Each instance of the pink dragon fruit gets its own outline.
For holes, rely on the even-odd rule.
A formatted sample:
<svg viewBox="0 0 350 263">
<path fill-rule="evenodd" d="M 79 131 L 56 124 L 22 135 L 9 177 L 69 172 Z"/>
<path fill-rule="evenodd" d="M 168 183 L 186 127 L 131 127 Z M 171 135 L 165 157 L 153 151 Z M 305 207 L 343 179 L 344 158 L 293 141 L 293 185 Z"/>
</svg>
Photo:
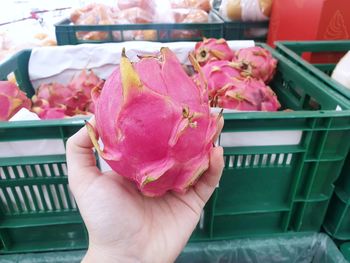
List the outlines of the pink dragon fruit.
<svg viewBox="0 0 350 263">
<path fill-rule="evenodd" d="M 52 107 L 49 104 L 46 100 L 38 100 L 34 106 L 32 107 L 32 111 L 36 113 L 38 115 L 40 119 L 44 120 L 51 119 L 60 119 L 68 117 L 65 113 L 66 111 L 66 106 L 62 104 Z"/>
<path fill-rule="evenodd" d="M 244 71 L 246 75 L 248 75 L 254 78 L 261 79 L 267 84 L 273 77 L 276 69 L 277 61 L 278 60 L 274 59 L 269 51 L 263 48 L 256 46 L 253 47 L 245 48 L 240 49 L 236 52 L 233 60 L 236 64 L 236 67 L 242 71 Z"/>
<path fill-rule="evenodd" d="M 100 79 L 92 70 L 87 71 L 83 70 L 78 76 L 74 77 L 72 81 L 69 83 L 68 88 L 74 92 L 74 96 L 70 98 L 67 102 L 68 107 L 67 108 L 67 115 L 72 116 L 82 114 L 84 115 L 88 112 L 94 113 L 94 104 L 92 100 L 91 95 L 93 89 L 102 89 L 105 80 Z"/>
<path fill-rule="evenodd" d="M 214 60 L 210 61 L 201 68 L 202 73 L 207 81 L 209 97 L 209 100 L 212 100 L 215 95 L 217 91 L 224 87 L 229 83 L 230 83 L 233 78 L 238 78 L 242 77 L 240 71 L 234 67 L 231 61 L 218 60 Z M 197 74 L 192 77 L 197 84 L 200 80 L 200 73 Z"/>
<path fill-rule="evenodd" d="M 103 85 L 104 81 L 97 77 L 91 69 L 89 72 L 83 70 L 80 74 L 73 78 L 71 82 L 67 86 L 57 83 L 42 84 L 38 89 L 32 99 L 34 104 L 32 110 L 38 114 L 43 119 L 63 118 L 71 116 L 82 115 L 86 115 L 94 112 L 94 105 L 91 97 L 91 93 L 94 88 L 101 89 Z"/>
<path fill-rule="evenodd" d="M 91 98 L 91 91 L 96 87 L 102 87 L 104 83 L 104 81 L 97 76 L 93 71 L 94 70 L 89 70 L 87 74 L 87 70 L 83 70 L 78 76 L 74 77 L 70 83 L 69 82 L 68 88 L 70 89 L 76 93 L 80 93 L 80 97 L 84 96 L 89 99 Z"/>
<path fill-rule="evenodd" d="M 69 98 L 73 96 L 73 92 L 65 86 L 59 83 L 54 82 L 52 83 L 44 84 L 40 85 L 36 92 L 36 93 L 32 98 L 33 104 L 34 102 L 34 107 L 38 104 L 42 105 L 47 104 L 53 107 L 60 105 L 66 105 L 67 98 Z M 44 101 L 46 102 L 41 102 Z"/>
<path fill-rule="evenodd" d="M 133 181 L 145 196 L 160 196 L 170 190 L 183 193 L 189 186 L 193 185 L 199 176 L 208 168 L 209 158 L 209 152 L 213 146 L 213 138 L 216 131 L 217 119 L 210 114 L 207 95 L 203 90 L 203 86 L 197 86 L 187 75 L 175 55 L 167 48 L 162 48 L 159 58 L 154 57 L 142 58 L 139 62 L 132 64 L 123 52 L 120 65 L 107 80 L 101 92 L 92 95 L 96 99 L 95 106 L 96 130 L 91 125 L 87 125 L 92 142 L 99 153 L 118 174 Z M 105 145 L 102 151 L 97 142 L 97 132 Z"/>
<path fill-rule="evenodd" d="M 67 117 L 66 111 L 68 106 L 67 100 L 68 100 L 74 96 L 72 91 L 65 86 L 61 84 L 57 83 L 51 83 L 47 84 L 43 84 L 37 89 L 36 93 L 32 98 L 33 103 L 32 110 L 34 112 L 42 119 L 57 119 Z"/>
<path fill-rule="evenodd" d="M 0 121 L 6 121 L 8 120 L 14 115 L 22 108 L 24 107 L 25 108 L 30 109 L 31 105 L 31 103 L 30 99 L 26 97 L 26 94 L 19 89 L 14 83 L 7 81 L 0 81 Z"/>
<path fill-rule="evenodd" d="M 277 111 L 281 106 L 275 94 L 270 87 L 266 85 L 263 81 L 249 77 L 244 79 L 233 79 L 230 84 L 217 91 L 217 93 L 212 102 L 212 106 L 245 111 Z"/>
<path fill-rule="evenodd" d="M 224 38 L 219 39 L 211 38 L 208 39 L 204 38 L 202 42 L 197 42 L 195 46 L 194 55 L 195 58 L 201 66 L 202 66 L 211 60 L 227 60 L 229 61 L 233 59 L 234 55 L 234 53 L 230 48 Z"/>
</svg>

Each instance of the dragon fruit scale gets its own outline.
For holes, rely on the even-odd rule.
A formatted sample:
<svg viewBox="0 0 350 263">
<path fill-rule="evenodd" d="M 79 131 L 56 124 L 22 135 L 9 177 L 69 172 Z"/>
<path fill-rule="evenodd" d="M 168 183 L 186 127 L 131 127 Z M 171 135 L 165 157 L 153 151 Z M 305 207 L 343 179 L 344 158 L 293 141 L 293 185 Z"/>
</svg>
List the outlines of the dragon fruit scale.
<svg viewBox="0 0 350 263">
<path fill-rule="evenodd" d="M 254 78 L 261 79 L 267 84 L 273 77 L 276 69 L 277 64 L 277 60 L 273 57 L 269 51 L 263 48 L 256 46 L 252 47 L 244 48 L 237 50 L 233 59 L 238 69 L 245 72 L 245 74 L 250 76 Z"/>
<path fill-rule="evenodd" d="M 26 97 L 26 94 L 19 89 L 14 83 L 7 81 L 0 81 L 0 121 L 6 121 L 8 120 L 14 115 L 22 108 L 25 108 L 30 109 L 31 105 L 31 103 L 30 99 Z"/>
<path fill-rule="evenodd" d="M 188 187 L 194 184 L 199 176 L 208 168 L 209 160 L 209 153 L 212 147 L 218 119 L 210 114 L 207 93 L 202 91 L 206 86 L 195 84 L 185 72 L 174 53 L 167 48 L 162 48 L 159 57 L 143 57 L 139 62 L 131 63 L 123 51 L 120 65 L 107 80 L 103 88 L 94 94 L 94 90 L 92 96 L 95 101 L 95 111 L 96 127 L 87 124 L 90 137 L 95 147 L 100 154 L 116 173 L 133 181 L 145 196 L 160 196 L 171 190 L 178 192 L 185 192 Z M 97 141 L 97 135 L 101 138 L 104 148 L 100 148 Z"/>
<path fill-rule="evenodd" d="M 268 86 L 261 80 L 259 80 L 249 77 L 242 79 L 233 79 L 231 82 L 221 89 L 217 91 L 216 95 L 211 103 L 215 107 L 234 109 L 244 111 L 277 111 L 281 106 L 278 100 L 276 95 L 269 86 Z"/>
<path fill-rule="evenodd" d="M 204 38 L 203 41 L 199 42 L 196 43 L 195 48 L 193 54 L 195 58 L 201 66 L 205 65 L 208 61 L 215 60 L 227 60 L 229 61 L 233 59 L 234 55 L 234 53 L 230 48 L 227 43 L 225 39 L 221 38 L 222 39 L 208 38 L 210 39 Z"/>
</svg>

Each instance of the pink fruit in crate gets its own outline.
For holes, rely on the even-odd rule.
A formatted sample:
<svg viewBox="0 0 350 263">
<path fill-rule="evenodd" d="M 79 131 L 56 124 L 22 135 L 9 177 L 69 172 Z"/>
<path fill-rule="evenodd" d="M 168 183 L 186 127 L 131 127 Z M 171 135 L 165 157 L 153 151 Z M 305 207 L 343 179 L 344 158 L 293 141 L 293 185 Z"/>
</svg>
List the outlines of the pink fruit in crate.
<svg viewBox="0 0 350 263">
<path fill-rule="evenodd" d="M 87 112 L 94 113 L 95 112 L 95 108 L 94 101 L 93 103 L 92 101 L 88 103 L 86 109 Z"/>
<path fill-rule="evenodd" d="M 68 117 L 65 113 L 66 111 L 66 106 L 62 105 L 62 104 L 55 107 L 51 107 L 48 103 L 48 102 L 44 100 L 39 100 L 41 101 L 37 101 L 36 105 L 32 107 L 32 111 L 36 113 L 39 117 L 39 118 L 43 120 L 52 119 L 60 119 Z"/>
<path fill-rule="evenodd" d="M 40 104 L 45 103 L 42 100 L 46 102 L 51 106 L 53 107 L 57 105 L 64 105 L 66 104 L 66 100 L 72 96 L 73 96 L 73 92 L 65 86 L 61 84 L 54 82 L 52 83 L 44 84 L 40 85 L 32 99 L 34 106 L 38 103 Z"/>
<path fill-rule="evenodd" d="M 83 70 L 78 76 L 74 77 L 68 86 L 71 91 L 72 89 L 74 96 L 70 98 L 67 102 L 68 106 L 68 115 L 72 116 L 72 115 L 80 114 L 76 111 L 85 111 L 94 112 L 92 107 L 93 103 L 91 97 L 91 93 L 94 88 L 100 89 L 103 87 L 104 81 L 97 76 L 92 70 L 87 71 Z"/>
<path fill-rule="evenodd" d="M 14 115 L 22 108 L 24 107 L 25 108 L 30 109 L 31 105 L 31 101 L 27 98 L 25 93 L 20 90 L 14 83 L 7 81 L 0 81 L 0 121 L 6 121 L 8 120 Z"/>
<path fill-rule="evenodd" d="M 34 104 L 32 110 L 40 116 L 44 116 L 42 118 L 46 118 L 45 116 L 52 116 L 55 118 L 60 116 L 64 117 L 68 116 L 85 115 L 94 112 L 91 94 L 92 90 L 95 88 L 101 89 L 103 85 L 104 81 L 94 74 L 92 70 L 89 71 L 83 70 L 80 74 L 73 78 L 69 84 L 65 86 L 61 84 L 57 83 L 42 84 L 38 89 L 35 96 L 32 99 Z"/>
<path fill-rule="evenodd" d="M 277 98 L 276 94 L 272 91 L 270 87 L 266 85 L 263 81 L 248 77 L 244 79 L 235 79 L 228 85 L 220 90 L 218 90 L 216 95 L 212 102 L 212 106 L 224 108 L 240 110 L 245 111 L 277 111 L 281 106 Z"/>
<path fill-rule="evenodd" d="M 200 65 L 205 65 L 208 61 L 213 60 L 229 60 L 229 61 L 233 59 L 234 53 L 230 48 L 227 43 L 225 39 L 221 38 L 221 39 L 210 38 L 208 39 L 204 38 L 202 42 L 197 42 L 195 46 L 194 55 L 195 59 L 199 62 Z"/>
<path fill-rule="evenodd" d="M 224 87 L 229 83 L 235 78 L 240 78 L 242 76 L 240 71 L 234 67 L 233 63 L 229 61 L 219 60 L 210 61 L 201 68 L 202 73 L 203 73 L 208 85 L 209 101 L 215 96 L 216 92 Z M 193 78 L 196 82 L 200 81 L 200 73 L 197 73 Z"/>
<path fill-rule="evenodd" d="M 155 57 L 143 57 L 139 62 L 132 64 L 123 52 L 120 65 L 107 80 L 101 92 L 93 95 L 95 102 L 96 131 L 91 125 L 87 125 L 90 136 L 95 147 L 99 153 L 118 174 L 133 181 L 144 195 L 151 196 L 159 196 L 170 190 L 183 193 L 190 186 L 195 183 L 198 177 L 208 168 L 209 160 L 209 153 L 212 147 L 217 121 L 215 117 L 211 115 L 206 92 L 202 90 L 205 86 L 197 86 L 186 74 L 174 53 L 167 48 L 162 48 L 159 58 Z M 97 132 L 104 144 L 103 150 L 98 146 L 96 134 Z"/>
<path fill-rule="evenodd" d="M 70 89 L 75 93 L 82 92 L 78 95 L 83 96 L 90 98 L 91 96 L 91 92 L 93 88 L 98 87 L 102 87 L 104 83 L 104 81 L 97 76 L 92 70 L 87 71 L 83 70 L 79 75 L 75 76 L 69 84 L 68 87 Z"/>
<path fill-rule="evenodd" d="M 236 64 L 236 67 L 243 71 L 245 71 L 247 75 L 258 79 L 262 79 L 265 83 L 269 82 L 273 78 L 276 68 L 277 64 L 277 60 L 272 57 L 271 53 L 267 50 L 261 47 L 255 46 L 256 47 L 243 48 L 237 51 L 233 60 Z"/>
</svg>

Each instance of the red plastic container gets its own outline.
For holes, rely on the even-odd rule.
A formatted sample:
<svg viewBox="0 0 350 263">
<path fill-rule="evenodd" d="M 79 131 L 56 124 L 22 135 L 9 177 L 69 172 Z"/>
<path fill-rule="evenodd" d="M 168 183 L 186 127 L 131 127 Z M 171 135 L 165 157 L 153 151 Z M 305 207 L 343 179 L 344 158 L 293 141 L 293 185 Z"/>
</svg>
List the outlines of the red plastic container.
<svg viewBox="0 0 350 263">
<path fill-rule="evenodd" d="M 272 14 L 270 20 L 269 30 L 267 42 L 270 46 L 274 46 L 274 42 L 280 40 L 333 40 L 350 39 L 350 0 L 274 0 L 272 10 Z M 340 57 L 335 58 L 335 54 L 322 53 L 317 54 L 304 54 L 303 58 L 316 63 L 325 63 L 329 61 L 334 61 Z M 342 54 L 337 54 L 341 57 Z"/>
</svg>

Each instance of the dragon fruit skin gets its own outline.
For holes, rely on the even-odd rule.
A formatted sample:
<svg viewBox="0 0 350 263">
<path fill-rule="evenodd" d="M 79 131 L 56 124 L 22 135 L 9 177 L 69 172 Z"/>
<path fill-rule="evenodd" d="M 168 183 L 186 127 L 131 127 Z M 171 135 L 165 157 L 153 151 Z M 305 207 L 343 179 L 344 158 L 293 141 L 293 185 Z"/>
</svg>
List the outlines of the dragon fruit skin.
<svg viewBox="0 0 350 263">
<path fill-rule="evenodd" d="M 175 55 L 167 48 L 161 48 L 160 59 L 153 57 L 143 58 L 138 62 L 133 64 L 129 61 L 124 52 L 119 66 L 107 80 L 101 92 L 91 95 L 95 100 L 95 108 L 96 130 L 91 125 L 87 125 L 90 136 L 97 150 L 116 173 L 135 182 L 140 191 L 147 196 L 160 196 L 171 190 L 178 192 L 185 192 L 208 167 L 209 161 L 209 153 L 212 147 L 214 135 L 216 131 L 216 118 L 210 114 L 207 94 L 188 77 Z M 103 151 L 99 147 L 96 137 L 97 132 L 104 144 Z"/>
<path fill-rule="evenodd" d="M 199 42 L 196 43 L 194 51 L 194 56 L 195 58 L 201 66 L 205 65 L 208 61 L 215 60 L 226 60 L 230 61 L 234 58 L 234 53 L 230 48 L 227 43 L 225 39 L 221 38 L 221 39 L 210 38 L 208 39 L 204 38 L 203 41 Z"/>
<path fill-rule="evenodd" d="M 213 60 L 205 64 L 201 69 L 207 82 L 208 88 L 209 101 L 215 96 L 216 92 L 222 88 L 230 82 L 234 78 L 241 78 L 242 76 L 240 71 L 234 67 L 233 63 L 229 61 L 219 60 Z M 196 83 L 200 80 L 200 73 L 197 73 L 193 78 Z"/>
<path fill-rule="evenodd" d="M 281 106 L 277 98 L 276 94 L 272 91 L 270 87 L 266 85 L 263 81 L 248 77 L 244 79 L 237 79 L 233 80 L 230 84 L 225 87 L 217 92 L 216 96 L 212 102 L 213 106 L 244 111 L 277 111 Z"/>
<path fill-rule="evenodd" d="M 256 46 L 253 47 L 243 48 L 237 51 L 236 52 L 233 60 L 236 64 L 237 68 L 245 72 L 245 74 L 250 76 L 254 78 L 261 79 L 267 84 L 273 77 L 276 69 L 277 64 L 277 60 L 273 57 L 269 51 L 263 48 Z"/>
<path fill-rule="evenodd" d="M 0 121 L 6 121 L 8 120 L 14 115 L 22 108 L 25 108 L 30 109 L 31 105 L 31 103 L 30 99 L 26 97 L 26 94 L 19 89 L 14 83 L 7 81 L 0 81 Z"/>
</svg>

